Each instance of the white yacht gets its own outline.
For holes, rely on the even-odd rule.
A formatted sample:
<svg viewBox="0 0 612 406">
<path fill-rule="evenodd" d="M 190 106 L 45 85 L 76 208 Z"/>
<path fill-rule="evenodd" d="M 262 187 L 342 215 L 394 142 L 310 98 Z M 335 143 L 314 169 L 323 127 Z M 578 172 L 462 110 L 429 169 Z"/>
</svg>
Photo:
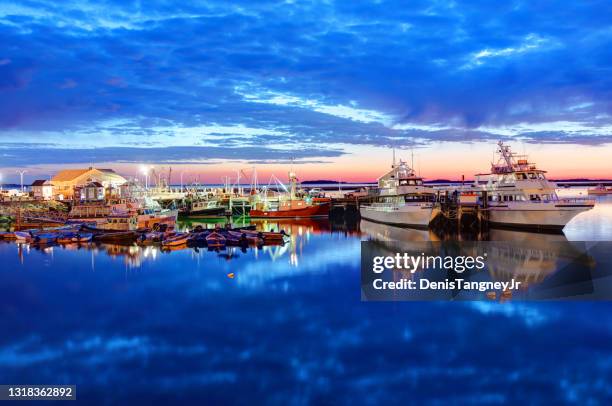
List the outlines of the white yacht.
<svg viewBox="0 0 612 406">
<path fill-rule="evenodd" d="M 578 198 L 574 199 L 562 199 L 557 196 L 556 191 L 557 185 L 546 178 L 545 171 L 538 169 L 535 164 L 529 162 L 526 155 L 519 155 L 511 152 L 510 147 L 499 141 L 498 146 L 499 161 L 491 165 L 491 173 L 476 175 L 476 183 L 482 187 L 487 193 L 487 204 L 489 212 L 489 221 L 492 225 L 543 230 L 560 231 L 575 216 L 594 207 L 595 202 L 591 200 Z M 486 183 L 482 186 L 483 176 Z"/>
<path fill-rule="evenodd" d="M 393 164 L 390 171 L 378 179 L 378 189 L 373 197 L 374 203 L 360 206 L 360 214 L 362 219 L 383 223 L 402 226 L 427 227 L 431 219 L 435 196 L 433 188 L 424 185 L 422 178 L 416 176 L 414 170 L 408 166 L 406 162 L 400 160 L 399 164 Z"/>
</svg>

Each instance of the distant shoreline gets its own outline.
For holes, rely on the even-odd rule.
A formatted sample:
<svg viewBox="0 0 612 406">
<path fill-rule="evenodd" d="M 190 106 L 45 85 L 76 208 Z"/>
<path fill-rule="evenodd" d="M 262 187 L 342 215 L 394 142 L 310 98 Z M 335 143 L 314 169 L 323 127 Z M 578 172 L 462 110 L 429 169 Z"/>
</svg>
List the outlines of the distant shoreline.
<svg viewBox="0 0 612 406">
<path fill-rule="evenodd" d="M 307 186 L 331 186 L 335 185 L 352 186 L 376 185 L 377 181 L 352 182 L 325 180 L 316 180 L 314 181 L 302 181 L 301 184 Z M 612 185 L 612 179 L 589 179 L 580 178 L 576 179 L 549 179 L 553 182 L 563 184 L 576 184 L 582 186 L 589 186 L 601 184 L 605 184 Z M 468 184 L 474 182 L 474 179 L 459 180 L 439 179 L 432 180 L 424 180 L 424 184 L 458 184 L 463 183 Z M 0 183 L 3 189 L 20 189 L 21 185 L 12 183 L 4 184 Z M 223 187 L 223 184 L 213 183 L 203 183 L 198 185 L 202 187 Z M 251 184 L 241 184 L 232 186 L 236 187 L 249 187 Z M 181 184 L 172 184 L 171 188 L 179 188 Z M 31 184 L 24 184 L 25 189 L 31 189 Z M 193 186 L 192 184 L 184 184 L 185 188 Z"/>
</svg>

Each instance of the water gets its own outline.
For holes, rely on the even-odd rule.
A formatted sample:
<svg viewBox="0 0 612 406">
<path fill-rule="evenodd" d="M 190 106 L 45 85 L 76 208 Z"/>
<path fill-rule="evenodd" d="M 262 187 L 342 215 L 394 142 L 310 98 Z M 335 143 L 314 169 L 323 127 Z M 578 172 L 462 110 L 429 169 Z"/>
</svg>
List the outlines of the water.
<svg viewBox="0 0 612 406">
<path fill-rule="evenodd" d="M 257 250 L 216 252 L 188 250 L 162 252 L 155 248 L 100 246 L 96 248 L 54 247 L 40 250 L 3 242 L 0 246 L 0 383 L 25 384 L 77 384 L 77 398 L 85 404 L 206 402 L 210 404 L 242 403 L 297 404 L 319 403 L 362 404 L 404 404 L 408 401 L 471 402 L 609 402 L 611 395 L 608 383 L 612 375 L 612 306 L 608 303 L 365 303 L 360 301 L 360 240 L 378 236 L 431 239 L 430 232 L 362 225 L 361 231 L 353 231 L 350 226 L 305 221 L 296 223 L 269 224 L 265 227 L 284 228 L 291 234 L 291 244 Z M 566 229 L 567 240 L 612 240 L 612 199 L 601 199 L 596 209 L 575 219 Z M 547 235 L 523 233 L 531 242 L 546 241 Z"/>
</svg>

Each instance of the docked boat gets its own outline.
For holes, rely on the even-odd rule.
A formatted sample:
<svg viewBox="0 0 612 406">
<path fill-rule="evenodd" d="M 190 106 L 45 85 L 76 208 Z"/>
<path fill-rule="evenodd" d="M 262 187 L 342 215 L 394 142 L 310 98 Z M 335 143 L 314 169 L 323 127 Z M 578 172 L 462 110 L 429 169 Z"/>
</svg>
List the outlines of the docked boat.
<svg viewBox="0 0 612 406">
<path fill-rule="evenodd" d="M 378 179 L 378 187 L 371 196 L 373 203 L 360 205 L 360 216 L 364 219 L 376 222 L 400 226 L 419 227 L 427 227 L 431 220 L 435 197 L 433 188 L 423 184 L 423 179 L 415 174 L 414 169 L 401 159 L 397 165 L 394 161 L 390 171 Z"/>
<path fill-rule="evenodd" d="M 58 234 L 56 233 L 40 233 L 32 236 L 32 242 L 38 244 L 52 244 L 56 242 L 57 242 Z"/>
<path fill-rule="evenodd" d="M 221 234 L 225 237 L 227 245 L 240 246 L 245 246 L 249 245 L 249 241 L 244 233 L 231 232 L 230 230 L 221 230 Z"/>
<path fill-rule="evenodd" d="M 206 238 L 207 246 L 210 248 L 222 248 L 226 246 L 226 239 L 223 235 L 216 231 L 209 234 L 204 238 Z"/>
<path fill-rule="evenodd" d="M 173 229 L 176 223 L 178 212 L 177 210 L 164 209 L 156 202 L 146 198 L 144 202 L 129 202 L 114 205 L 112 209 L 111 214 L 107 216 L 106 222 L 99 224 L 98 228 L 104 230 L 120 231 L 149 230 Z"/>
<path fill-rule="evenodd" d="M 73 242 L 73 238 L 77 237 L 76 236 L 76 233 L 70 232 L 65 232 L 67 233 L 62 233 L 58 235 L 57 240 L 58 244 L 68 244 Z"/>
<path fill-rule="evenodd" d="M 600 184 L 596 186 L 596 187 L 588 189 L 588 195 L 603 196 L 608 195 L 612 195 L 612 187 L 607 187 L 602 184 Z"/>
<path fill-rule="evenodd" d="M 251 209 L 249 214 L 251 218 L 272 218 L 276 219 L 283 218 L 303 218 L 328 217 L 332 200 L 328 199 L 314 198 L 308 195 L 302 196 L 297 193 L 298 180 L 295 174 L 291 172 L 289 175 L 290 183 L 290 189 L 286 195 L 279 196 L 278 199 L 271 200 L 267 199 L 256 202 Z"/>
<path fill-rule="evenodd" d="M 204 200 L 194 200 L 188 203 L 186 209 L 183 213 L 187 216 L 221 216 L 225 214 L 225 207 L 219 204 L 219 201 L 214 199 L 208 199 Z"/>
<path fill-rule="evenodd" d="M 32 236 L 29 232 L 23 231 L 16 231 L 15 230 L 14 235 L 16 242 L 31 242 L 32 240 Z"/>
<path fill-rule="evenodd" d="M 231 230 L 227 232 L 231 236 L 235 238 L 244 239 L 248 244 L 257 245 L 263 245 L 264 241 L 263 236 L 260 236 L 256 234 L 249 233 L 242 231 L 233 231 Z"/>
<path fill-rule="evenodd" d="M 173 236 L 162 241 L 162 246 L 166 247 L 177 246 L 186 245 L 190 237 L 189 233 L 180 233 Z"/>
<path fill-rule="evenodd" d="M 82 243 L 91 242 L 93 238 L 93 234 L 91 233 L 81 233 L 77 232 L 72 238 L 72 242 Z"/>
<path fill-rule="evenodd" d="M 526 155 L 518 155 L 512 152 L 509 146 L 500 141 L 497 152 L 499 156 L 498 162 L 492 164 L 490 173 L 476 175 L 476 181 L 479 186 L 484 178 L 485 184 L 480 186 L 486 194 L 486 201 L 483 205 L 488 207 L 488 220 L 490 224 L 505 227 L 512 227 L 545 231 L 561 231 L 569 221 L 579 214 L 594 207 L 595 200 L 580 198 L 559 198 L 556 192 L 557 185 L 546 178 L 546 172 L 537 168 L 535 164 L 529 162 Z"/>
</svg>

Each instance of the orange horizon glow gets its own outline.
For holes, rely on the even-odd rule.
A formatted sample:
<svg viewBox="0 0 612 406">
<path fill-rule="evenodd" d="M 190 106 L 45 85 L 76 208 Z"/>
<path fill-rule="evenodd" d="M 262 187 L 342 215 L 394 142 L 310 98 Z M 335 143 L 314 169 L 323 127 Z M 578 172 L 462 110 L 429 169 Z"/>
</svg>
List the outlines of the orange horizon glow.
<svg viewBox="0 0 612 406">
<path fill-rule="evenodd" d="M 172 166 L 172 184 L 180 184 L 180 174 L 183 173 L 183 184 L 189 184 L 195 182 L 211 184 L 224 183 L 224 178 L 228 176 L 235 182 L 237 170 L 242 170 L 247 176 L 241 175 L 243 179 L 242 183 L 249 183 L 252 168 L 256 168 L 259 184 L 268 184 L 273 174 L 282 181 L 286 181 L 291 170 L 303 181 L 322 180 L 357 183 L 374 181 L 390 169 L 392 162 L 392 151 L 387 148 L 377 147 L 353 146 L 346 149 L 346 154 L 337 158 L 327 159 L 320 163 L 268 164 L 253 165 L 243 161 L 220 162 L 207 164 L 186 164 L 174 165 L 147 163 L 158 173 L 168 174 L 168 169 Z M 410 150 L 396 150 L 397 160 L 401 158 L 410 164 L 414 162 L 415 171 L 426 180 L 444 179 L 460 180 L 463 174 L 466 180 L 472 179 L 476 173 L 487 173 L 494 156 L 495 146 L 489 143 L 453 143 L 447 142 L 416 149 L 413 157 Z M 550 179 L 612 179 L 612 165 L 609 160 L 612 155 L 612 146 L 540 145 L 529 144 L 524 146 L 515 146 L 514 151 L 520 153 L 526 152 L 532 162 L 536 163 L 539 168 L 547 171 Z M 59 170 L 68 168 L 89 167 L 89 162 L 81 165 L 45 165 L 29 167 L 26 179 L 49 179 Z M 143 178 L 140 170 L 141 164 L 111 163 L 96 163 L 95 167 L 102 168 L 109 167 L 128 178 Z M 5 176 L 1 179 L 5 183 L 16 183 L 15 168 L 6 168 L 0 170 Z"/>
</svg>

